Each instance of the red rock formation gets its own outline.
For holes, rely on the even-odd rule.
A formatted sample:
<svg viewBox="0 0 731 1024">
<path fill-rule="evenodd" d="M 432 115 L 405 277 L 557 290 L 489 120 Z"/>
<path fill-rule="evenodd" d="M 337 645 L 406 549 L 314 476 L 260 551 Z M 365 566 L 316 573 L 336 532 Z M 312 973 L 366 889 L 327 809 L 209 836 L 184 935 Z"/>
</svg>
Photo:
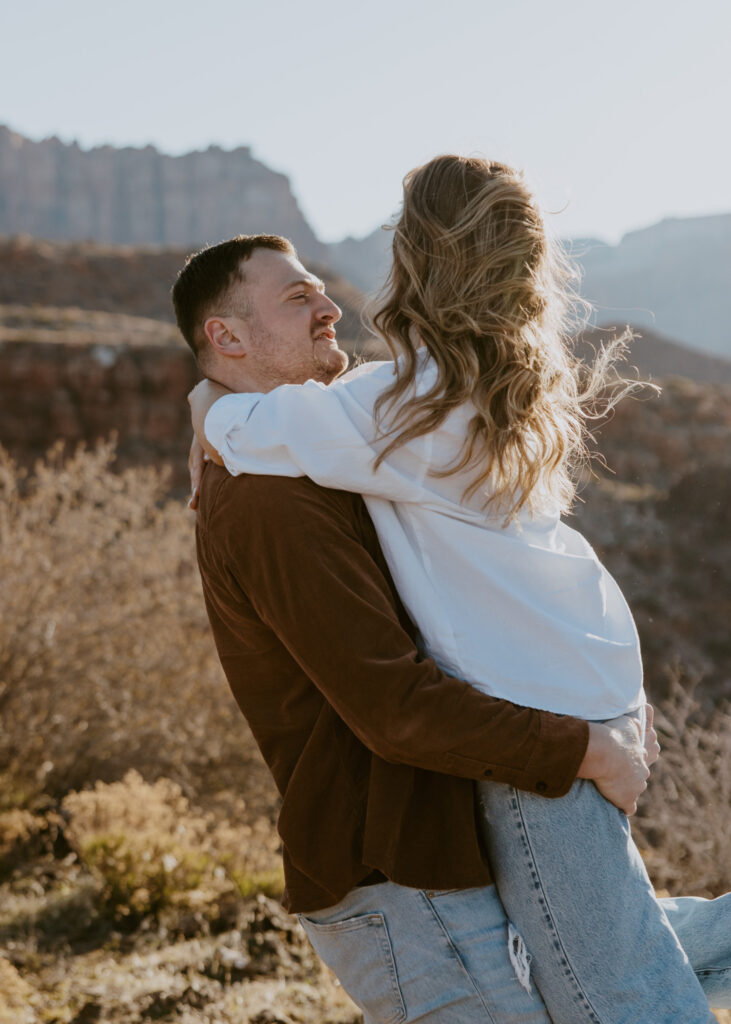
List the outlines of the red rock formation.
<svg viewBox="0 0 731 1024">
<path fill-rule="evenodd" d="M 0 304 L 38 305 L 56 307 L 71 307 L 146 317 L 168 322 L 174 320 L 169 291 L 191 248 L 140 248 L 100 245 L 88 242 L 68 243 L 40 241 L 24 236 L 0 240 Z M 356 288 L 324 267 L 314 263 L 307 265 L 323 279 L 329 294 L 344 312 L 337 331 L 342 338 L 352 343 L 361 337 L 360 313 L 363 297 Z"/>
<path fill-rule="evenodd" d="M 81 441 L 90 444 L 116 430 L 118 437 L 119 466 L 134 464 L 171 465 L 175 488 L 184 490 L 187 483 L 186 458 L 191 435 L 186 395 L 200 375 L 190 353 L 183 347 L 157 347 L 107 346 L 15 341 L 0 343 L 0 443 L 22 464 L 42 455 L 53 442 L 62 438 L 71 448 Z"/>
</svg>

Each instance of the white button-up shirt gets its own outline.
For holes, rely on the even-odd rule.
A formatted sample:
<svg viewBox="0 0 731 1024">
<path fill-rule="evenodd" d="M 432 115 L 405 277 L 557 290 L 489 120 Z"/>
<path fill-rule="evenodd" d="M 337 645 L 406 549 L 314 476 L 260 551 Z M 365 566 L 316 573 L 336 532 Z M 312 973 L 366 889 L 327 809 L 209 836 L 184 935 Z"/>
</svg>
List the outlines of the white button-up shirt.
<svg viewBox="0 0 731 1024">
<path fill-rule="evenodd" d="M 328 386 L 313 382 L 279 387 L 267 394 L 240 394 L 223 397 L 213 405 L 205 421 L 205 435 L 220 453 L 229 472 L 309 477 L 320 485 L 362 493 L 401 598 L 421 634 L 426 652 L 446 671 L 489 693 L 525 706 L 596 720 L 613 717 L 644 705 L 639 643 L 633 617 L 619 588 L 584 537 L 561 521 L 557 507 L 548 500 L 539 514 L 523 510 L 517 520 L 505 526 L 502 515 L 484 510 L 484 492 L 465 502 L 463 492 L 472 479 L 468 471 L 437 478 L 429 472 L 450 465 L 460 453 L 474 409 L 468 404 L 453 411 L 438 429 L 396 448 L 374 472 L 373 458 L 386 444 L 376 437 L 373 414 L 376 399 L 394 380 L 393 362 L 367 363 Z M 435 382 L 436 368 L 425 352 L 421 354 L 415 389 L 421 394 Z"/>
</svg>

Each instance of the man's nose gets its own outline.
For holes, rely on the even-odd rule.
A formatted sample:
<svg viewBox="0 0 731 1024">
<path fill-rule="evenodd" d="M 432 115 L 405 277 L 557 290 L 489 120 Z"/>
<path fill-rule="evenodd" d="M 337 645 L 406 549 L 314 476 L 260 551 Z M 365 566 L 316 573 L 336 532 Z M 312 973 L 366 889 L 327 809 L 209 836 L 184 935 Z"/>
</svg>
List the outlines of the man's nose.
<svg viewBox="0 0 731 1024">
<path fill-rule="evenodd" d="M 328 323 L 336 323 L 342 318 L 342 310 L 327 296 L 322 294 L 322 301 L 317 313 L 318 319 Z"/>
</svg>

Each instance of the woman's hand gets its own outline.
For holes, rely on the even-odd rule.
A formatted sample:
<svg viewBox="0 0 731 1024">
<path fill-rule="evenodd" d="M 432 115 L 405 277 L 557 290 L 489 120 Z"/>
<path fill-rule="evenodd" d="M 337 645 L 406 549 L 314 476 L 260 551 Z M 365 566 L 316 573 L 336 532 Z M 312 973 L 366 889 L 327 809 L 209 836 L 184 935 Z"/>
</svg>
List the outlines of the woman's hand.
<svg viewBox="0 0 731 1024">
<path fill-rule="evenodd" d="M 188 462 L 191 484 L 191 498 L 188 506 L 195 510 L 198 506 L 198 494 L 204 467 L 206 461 L 213 461 L 220 465 L 224 465 L 220 455 L 206 439 L 204 429 L 205 418 L 212 405 L 220 398 L 231 393 L 229 389 L 205 378 L 188 395 L 194 432 L 194 436 L 191 445 Z"/>
<path fill-rule="evenodd" d="M 194 434 L 191 444 L 188 461 L 188 465 L 191 485 L 191 497 L 188 503 L 188 507 L 192 510 L 196 510 L 198 506 L 198 501 L 200 485 L 206 461 L 210 461 L 197 438 Z"/>
<path fill-rule="evenodd" d="M 213 459 L 213 453 L 218 454 L 207 442 L 205 437 L 204 426 L 206 416 L 211 407 L 218 399 L 232 393 L 229 389 L 218 383 L 205 378 L 195 386 L 188 396 L 191 413 L 192 423 L 195 434 L 204 449 Z"/>
</svg>

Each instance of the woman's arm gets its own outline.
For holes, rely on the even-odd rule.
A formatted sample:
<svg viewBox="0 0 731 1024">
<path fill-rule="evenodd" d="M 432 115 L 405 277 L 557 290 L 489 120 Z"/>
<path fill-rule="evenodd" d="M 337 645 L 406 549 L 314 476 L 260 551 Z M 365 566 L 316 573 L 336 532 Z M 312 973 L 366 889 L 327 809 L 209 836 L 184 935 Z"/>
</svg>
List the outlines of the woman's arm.
<svg viewBox="0 0 731 1024">
<path fill-rule="evenodd" d="M 393 380 L 392 364 L 380 364 L 348 379 L 326 386 L 311 380 L 302 385 L 283 385 L 266 394 L 223 394 L 217 385 L 198 386 L 190 397 L 196 433 L 209 452 L 215 451 L 233 476 L 243 473 L 288 476 L 308 476 L 318 484 L 397 501 L 419 501 L 424 499 L 423 481 L 430 467 L 431 440 L 428 435 L 398 449 L 374 472 L 374 460 L 383 441 L 375 439 L 374 406 L 379 395 Z"/>
<path fill-rule="evenodd" d="M 229 389 L 213 381 L 204 378 L 188 395 L 194 432 L 188 459 L 191 488 L 191 496 L 188 505 L 191 510 L 197 510 L 200 485 L 206 461 L 213 461 L 219 465 L 224 465 L 221 456 L 206 439 L 203 427 L 206 413 L 219 397 L 231 393 Z"/>
<path fill-rule="evenodd" d="M 195 386 L 188 396 L 191 413 L 192 425 L 196 439 L 203 451 L 210 459 L 218 464 L 223 466 L 223 461 L 219 453 L 205 436 L 204 424 L 207 413 L 217 400 L 232 393 L 227 387 L 209 379 L 204 379 Z"/>
</svg>

